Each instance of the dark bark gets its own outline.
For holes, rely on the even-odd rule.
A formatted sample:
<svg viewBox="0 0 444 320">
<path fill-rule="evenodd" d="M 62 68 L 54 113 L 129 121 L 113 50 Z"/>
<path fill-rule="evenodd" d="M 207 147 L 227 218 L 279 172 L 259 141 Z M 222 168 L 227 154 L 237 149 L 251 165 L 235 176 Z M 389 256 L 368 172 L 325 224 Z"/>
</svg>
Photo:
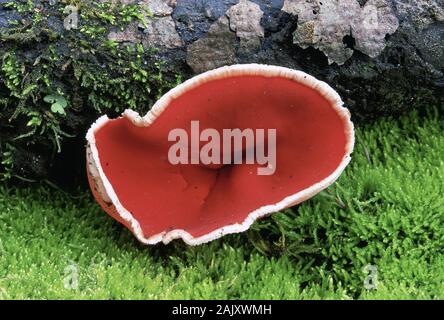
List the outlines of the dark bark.
<svg viewBox="0 0 444 320">
<path fill-rule="evenodd" d="M 424 1 L 410 0 L 360 1 L 362 13 L 353 12 L 349 3 L 357 1 L 344 1 L 347 14 L 360 16 L 361 21 L 367 19 L 372 14 L 371 5 L 377 8 L 387 7 L 383 10 L 377 9 L 380 30 L 373 30 L 371 21 L 367 28 L 349 32 L 350 16 L 342 20 L 337 16 L 333 31 L 323 31 L 330 26 L 321 24 L 317 18 L 323 11 L 322 6 L 306 6 L 302 9 L 309 10 L 314 8 L 312 17 L 299 17 L 295 14 L 298 10 L 291 6 L 302 1 L 262 1 L 258 0 L 246 1 L 247 8 L 254 11 L 254 3 L 259 5 L 259 10 L 264 13 L 258 21 L 263 31 L 263 37 L 255 26 L 254 19 L 258 19 L 258 14 L 244 18 L 250 25 L 242 25 L 243 21 L 235 21 L 245 32 L 235 32 L 229 12 L 238 1 L 232 0 L 218 1 L 178 1 L 173 14 L 178 31 L 186 46 L 187 62 L 196 73 L 227 63 L 243 63 L 254 62 L 281 65 L 307 72 L 327 82 L 339 92 L 356 120 L 368 119 L 387 114 L 396 115 L 405 110 L 441 102 L 444 82 L 444 2 L 440 0 Z M 308 42 L 313 41 L 314 36 L 301 29 L 305 26 L 314 26 L 329 44 L 324 46 L 317 43 L 313 46 L 307 45 L 306 41 L 298 41 L 297 37 L 308 38 Z M 341 56 L 341 49 L 335 51 L 335 45 L 340 47 L 344 44 L 349 50 L 349 58 Z M 381 48 L 374 53 L 371 42 L 376 40 Z M 386 26 L 390 14 L 393 19 L 392 26 Z M 325 52 L 332 53 L 330 63 Z M 324 6 L 335 1 L 323 1 Z M 243 14 L 249 10 L 237 9 Z M 346 28 L 346 32 L 341 33 L 342 28 Z M 339 32 L 340 36 L 330 36 Z M 258 42 L 251 41 L 255 36 Z"/>
<path fill-rule="evenodd" d="M 319 1 L 267 0 L 140 0 L 113 0 L 117 2 L 148 7 L 151 12 L 144 25 L 138 21 L 133 21 L 122 30 L 115 26 L 100 24 L 107 28 L 106 37 L 121 43 L 140 43 L 145 49 L 156 48 L 155 52 L 147 50 L 145 54 L 147 62 L 164 61 L 163 73 L 168 80 L 179 74 L 185 79 L 203 71 L 229 64 L 254 62 L 284 66 L 305 71 L 327 82 L 340 93 L 355 122 L 361 122 L 384 115 L 397 115 L 410 109 L 443 104 L 444 78 L 444 4 L 442 0 L 326 0 Z M 32 146 L 16 143 L 17 154 L 15 170 L 24 168 L 19 175 L 40 179 L 63 172 L 66 163 L 76 155 L 76 176 L 82 171 L 83 139 L 86 130 L 99 112 L 91 107 L 86 97 L 89 93 L 76 79 L 62 76 L 57 81 L 77 94 L 71 94 L 73 109 L 67 109 L 67 116 L 60 121 L 64 127 L 71 127 L 77 138 L 65 140 L 62 153 L 53 161 L 49 153 L 48 139 L 34 141 Z M 85 37 L 79 30 L 64 30 L 59 6 L 50 6 L 47 0 L 36 1 L 43 11 L 55 11 L 48 19 L 49 30 L 39 30 L 32 39 L 13 44 L 11 39 L 3 38 L 0 49 L 13 48 L 24 56 L 38 57 L 45 43 L 52 42 L 52 33 L 62 34 L 66 38 L 76 35 Z M 4 5 L 10 1 L 0 0 L 0 28 L 6 30 L 16 27 L 9 22 L 22 19 L 24 14 Z M 27 123 L 25 118 L 6 133 L 5 125 L 0 131 L 0 149 L 6 140 L 14 145 L 12 132 Z M 59 54 L 64 55 L 64 40 L 59 38 L 55 43 Z M 94 64 L 106 63 L 99 53 L 87 62 Z M 0 117 L 0 122 L 7 123 L 12 111 L 8 109 Z M 9 94 L 0 77 L 0 92 L 4 98 Z M 91 22 L 92 17 L 87 22 L 79 20 L 80 27 Z M 156 99 L 154 95 L 146 99 L 150 104 Z M 124 105 L 108 110 L 120 110 Z"/>
</svg>

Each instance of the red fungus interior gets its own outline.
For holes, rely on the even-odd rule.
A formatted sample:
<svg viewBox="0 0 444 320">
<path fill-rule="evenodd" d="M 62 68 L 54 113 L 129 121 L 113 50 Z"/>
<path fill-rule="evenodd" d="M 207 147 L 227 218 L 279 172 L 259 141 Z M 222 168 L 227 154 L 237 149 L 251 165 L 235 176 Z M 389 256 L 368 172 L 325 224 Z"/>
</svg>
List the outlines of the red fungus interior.
<svg viewBox="0 0 444 320">
<path fill-rule="evenodd" d="M 289 79 L 278 77 L 268 78 L 261 76 L 236 76 L 205 83 L 185 93 L 171 103 L 150 127 L 137 127 L 124 117 L 109 122 L 96 132 L 96 142 L 102 167 L 121 203 L 141 225 L 145 238 L 165 231 L 184 229 L 196 238 L 224 226 L 243 222 L 249 213 L 265 205 L 274 204 L 326 178 L 337 168 L 344 156 L 347 141 L 343 121 L 327 100 L 316 91 Z M 212 168 L 201 165 L 171 165 L 168 160 L 168 150 L 173 143 L 168 141 L 169 130 L 182 127 L 189 133 L 191 120 L 200 120 L 200 129 L 213 128 L 220 130 L 236 128 L 277 129 L 276 172 L 269 176 L 257 176 L 256 165 L 239 164 Z"/>
</svg>

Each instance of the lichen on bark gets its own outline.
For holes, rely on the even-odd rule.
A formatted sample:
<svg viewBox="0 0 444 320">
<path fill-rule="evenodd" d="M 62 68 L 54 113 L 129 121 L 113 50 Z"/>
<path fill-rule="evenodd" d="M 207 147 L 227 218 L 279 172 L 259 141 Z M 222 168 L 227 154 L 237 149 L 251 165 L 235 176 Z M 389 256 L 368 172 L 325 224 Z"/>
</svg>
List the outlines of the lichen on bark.
<svg viewBox="0 0 444 320">
<path fill-rule="evenodd" d="M 353 37 L 355 44 L 354 48 L 373 58 L 377 57 L 386 46 L 385 37 L 394 33 L 398 27 L 398 20 L 389 4 L 386 0 L 368 0 L 362 8 L 356 0 L 309 0 L 305 1 L 293 0 L 286 0 L 282 10 L 298 16 L 298 28 L 294 33 L 293 42 L 304 48 L 313 47 L 321 50 L 328 58 L 330 64 L 335 62 L 339 65 L 344 64 L 353 54 L 354 50 L 347 45 L 343 39 L 347 36 Z"/>
</svg>

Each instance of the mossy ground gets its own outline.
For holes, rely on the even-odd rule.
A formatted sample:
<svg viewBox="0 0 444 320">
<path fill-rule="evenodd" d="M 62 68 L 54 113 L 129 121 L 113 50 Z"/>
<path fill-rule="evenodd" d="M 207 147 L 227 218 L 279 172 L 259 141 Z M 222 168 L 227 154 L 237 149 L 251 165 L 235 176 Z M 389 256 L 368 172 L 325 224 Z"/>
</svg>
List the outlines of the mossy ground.
<svg viewBox="0 0 444 320">
<path fill-rule="evenodd" d="M 274 215 L 257 223 L 247 233 L 232 235 L 198 247 L 189 247 L 178 241 L 166 246 L 145 247 L 139 244 L 130 233 L 100 210 L 88 192 L 72 196 L 48 187 L 11 188 L 4 185 L 0 187 L 0 298 L 97 298 L 102 299 L 227 298 L 290 299 L 331 298 L 347 299 L 402 298 L 444 298 L 444 119 L 433 110 L 425 118 L 413 113 L 398 119 L 386 119 L 357 130 L 357 142 L 351 165 L 334 185 L 304 204 Z M 369 265 L 376 267 L 378 279 L 375 289 L 366 289 L 365 281 L 368 276 L 364 270 Z M 78 287 L 74 288 L 76 269 L 78 273 Z"/>
</svg>

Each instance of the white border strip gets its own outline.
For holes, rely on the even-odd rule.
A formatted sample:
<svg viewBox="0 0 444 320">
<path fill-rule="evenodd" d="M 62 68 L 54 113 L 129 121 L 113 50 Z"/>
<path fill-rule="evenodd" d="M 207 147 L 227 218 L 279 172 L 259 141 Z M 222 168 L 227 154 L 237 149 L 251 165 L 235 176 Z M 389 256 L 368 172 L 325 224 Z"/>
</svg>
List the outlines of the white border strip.
<svg viewBox="0 0 444 320">
<path fill-rule="evenodd" d="M 354 145 L 354 127 L 348 109 L 344 108 L 340 96 L 327 84 L 303 72 L 277 66 L 254 64 L 247 64 L 243 65 L 235 65 L 223 67 L 203 73 L 188 80 L 171 90 L 162 97 L 143 118 L 137 112 L 127 109 L 122 116 L 128 118 L 135 126 L 146 127 L 151 125 L 160 114 L 167 108 L 171 101 L 177 98 L 184 93 L 206 82 L 227 77 L 246 75 L 258 75 L 268 77 L 283 77 L 293 80 L 317 91 L 330 102 L 332 107 L 341 118 L 344 124 L 347 140 L 345 155 L 338 167 L 331 175 L 308 188 L 288 197 L 277 203 L 263 206 L 251 212 L 241 224 L 234 224 L 222 227 L 202 236 L 196 238 L 186 231 L 181 229 L 176 229 L 168 232 L 164 231 L 146 239 L 139 223 L 121 203 L 105 173 L 100 164 L 99 154 L 96 146 L 95 133 L 110 120 L 106 115 L 99 118 L 88 131 L 86 137 L 89 149 L 88 156 L 89 172 L 98 187 L 98 192 L 106 202 L 111 201 L 121 218 L 128 222 L 131 230 L 140 242 L 147 244 L 156 244 L 162 241 L 165 245 L 174 239 L 181 238 L 189 245 L 199 245 L 216 239 L 228 234 L 243 232 L 249 228 L 257 219 L 297 204 L 313 196 L 329 186 L 338 178 L 350 161 Z"/>
</svg>

